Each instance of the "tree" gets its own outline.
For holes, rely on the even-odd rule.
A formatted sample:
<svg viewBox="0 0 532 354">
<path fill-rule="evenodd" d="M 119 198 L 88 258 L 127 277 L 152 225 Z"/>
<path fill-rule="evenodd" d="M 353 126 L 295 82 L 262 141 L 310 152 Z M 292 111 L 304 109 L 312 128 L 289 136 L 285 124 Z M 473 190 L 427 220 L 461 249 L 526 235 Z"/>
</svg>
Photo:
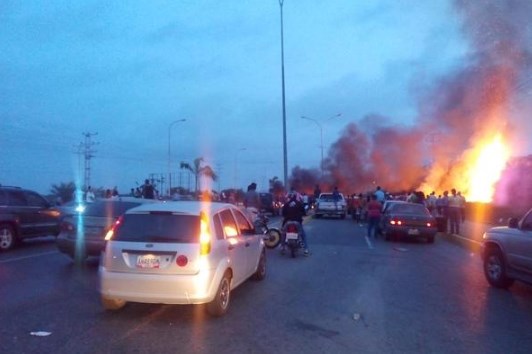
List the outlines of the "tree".
<svg viewBox="0 0 532 354">
<path fill-rule="evenodd" d="M 54 198 L 54 199 L 58 200 L 60 197 L 60 200 L 64 203 L 71 201 L 73 198 L 74 193 L 76 189 L 74 182 L 70 182 L 66 183 L 61 182 L 59 185 L 55 184 L 52 185 L 50 192 Z"/>
<path fill-rule="evenodd" d="M 198 158 L 194 159 L 193 165 L 188 164 L 190 163 L 182 162 L 180 164 L 180 169 L 186 169 L 193 173 L 195 180 L 195 192 L 198 193 L 198 188 L 199 178 L 203 176 L 211 178 L 214 181 L 216 181 L 218 177 L 212 168 L 208 165 L 202 165 L 204 162 L 203 156 Z"/>
</svg>

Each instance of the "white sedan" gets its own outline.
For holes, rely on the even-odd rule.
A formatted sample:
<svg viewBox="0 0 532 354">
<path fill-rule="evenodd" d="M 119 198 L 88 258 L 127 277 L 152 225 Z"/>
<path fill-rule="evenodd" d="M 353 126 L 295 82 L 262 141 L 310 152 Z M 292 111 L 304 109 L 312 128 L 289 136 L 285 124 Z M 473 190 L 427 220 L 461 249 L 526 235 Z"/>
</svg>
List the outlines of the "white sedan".
<svg viewBox="0 0 532 354">
<path fill-rule="evenodd" d="M 226 313 L 229 305 L 231 291 L 250 277 L 260 280 L 264 279 L 266 272 L 266 256 L 262 235 L 257 233 L 252 223 L 238 208 L 230 204 L 195 201 L 177 201 L 139 206 L 126 212 L 106 235 L 106 246 L 101 258 L 99 269 L 100 289 L 102 304 L 107 310 L 118 310 L 128 302 L 175 304 L 195 304 L 208 303 L 207 309 L 211 315 L 220 316 Z"/>
</svg>

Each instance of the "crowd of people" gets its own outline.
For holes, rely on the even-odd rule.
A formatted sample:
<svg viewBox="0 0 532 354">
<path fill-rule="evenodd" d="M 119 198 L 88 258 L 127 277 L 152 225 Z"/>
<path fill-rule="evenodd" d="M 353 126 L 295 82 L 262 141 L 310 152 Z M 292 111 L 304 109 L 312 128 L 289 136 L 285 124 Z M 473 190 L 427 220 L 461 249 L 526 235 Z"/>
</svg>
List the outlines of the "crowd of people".
<svg viewBox="0 0 532 354">
<path fill-rule="evenodd" d="M 363 193 L 351 195 L 348 199 L 349 203 L 349 208 L 355 221 L 361 225 L 366 221 L 368 225 L 368 237 L 375 237 L 375 230 L 381 215 L 383 203 L 387 200 L 401 200 L 413 203 L 424 204 L 431 214 L 435 217 L 443 220 L 442 222 L 447 230 L 452 234 L 460 234 L 460 226 L 465 220 L 465 214 L 466 200 L 462 193 L 453 188 L 450 193 L 446 191 L 438 195 L 433 191 L 427 195 L 420 191 L 413 191 L 410 193 L 393 196 L 384 192 L 384 191 L 379 185 L 374 192 L 363 194 Z"/>
</svg>

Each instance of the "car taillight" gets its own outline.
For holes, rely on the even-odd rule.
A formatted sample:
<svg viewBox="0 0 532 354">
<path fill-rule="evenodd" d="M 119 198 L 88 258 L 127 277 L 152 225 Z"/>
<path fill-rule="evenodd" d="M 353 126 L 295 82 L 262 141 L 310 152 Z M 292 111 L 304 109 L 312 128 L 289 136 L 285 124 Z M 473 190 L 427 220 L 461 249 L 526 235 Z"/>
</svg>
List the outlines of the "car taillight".
<svg viewBox="0 0 532 354">
<path fill-rule="evenodd" d="M 294 224 L 288 224 L 286 228 L 286 232 L 293 233 L 297 233 L 298 231 L 298 229 L 296 225 Z"/>
<path fill-rule="evenodd" d="M 390 224 L 395 225 L 402 225 L 402 221 L 400 220 L 390 220 Z"/>
<path fill-rule="evenodd" d="M 427 227 L 432 227 L 432 224 L 429 222 L 427 222 L 426 226 L 427 224 Z"/>
<path fill-rule="evenodd" d="M 119 226 L 122 222 L 123 218 L 122 216 L 118 218 L 112 226 L 107 232 L 105 236 L 105 241 L 107 241 L 111 240 L 115 232 L 115 231 Z"/>
<path fill-rule="evenodd" d="M 200 255 L 206 255 L 210 253 L 211 247 L 211 237 L 208 220 L 207 216 L 203 213 L 201 213 L 200 218 Z"/>
<path fill-rule="evenodd" d="M 180 255 L 176 258 L 176 262 L 177 266 L 181 267 L 185 267 L 188 263 L 188 258 L 184 255 Z"/>
</svg>

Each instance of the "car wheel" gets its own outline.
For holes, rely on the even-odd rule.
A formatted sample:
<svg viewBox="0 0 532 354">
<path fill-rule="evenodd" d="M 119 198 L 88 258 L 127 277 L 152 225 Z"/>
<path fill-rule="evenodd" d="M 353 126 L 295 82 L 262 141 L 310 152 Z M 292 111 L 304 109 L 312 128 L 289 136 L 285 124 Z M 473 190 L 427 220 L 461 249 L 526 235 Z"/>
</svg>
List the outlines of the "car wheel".
<svg viewBox="0 0 532 354">
<path fill-rule="evenodd" d="M 509 287 L 513 284 L 513 279 L 508 278 L 506 274 L 506 266 L 505 261 L 502 254 L 499 249 L 489 249 L 485 256 L 483 267 L 485 276 L 487 280 L 490 285 L 497 288 L 501 288 L 505 289 Z"/>
<path fill-rule="evenodd" d="M 217 317 L 223 316 L 227 311 L 229 306 L 230 300 L 230 291 L 231 277 L 227 271 L 222 278 L 215 296 L 214 300 L 209 303 L 207 307 L 207 310 L 210 315 Z"/>
<path fill-rule="evenodd" d="M 317 219 L 321 218 L 321 214 L 316 214 L 313 216 Z"/>
<path fill-rule="evenodd" d="M 101 298 L 101 302 L 105 310 L 114 311 L 118 310 L 122 308 L 126 305 L 126 301 L 119 299 L 110 298 L 103 296 Z"/>
<path fill-rule="evenodd" d="M 0 250 L 2 251 L 6 251 L 13 248 L 15 246 L 16 242 L 16 235 L 14 230 L 12 226 L 7 224 L 4 224 L 0 225 Z"/>
<path fill-rule="evenodd" d="M 428 235 L 426 239 L 427 243 L 434 243 L 435 239 L 435 236 L 434 235 L 430 235 L 429 237 Z"/>
<path fill-rule="evenodd" d="M 264 250 L 261 254 L 258 264 L 257 269 L 253 276 L 253 279 L 260 281 L 264 279 L 266 275 L 266 258 Z"/>
</svg>

